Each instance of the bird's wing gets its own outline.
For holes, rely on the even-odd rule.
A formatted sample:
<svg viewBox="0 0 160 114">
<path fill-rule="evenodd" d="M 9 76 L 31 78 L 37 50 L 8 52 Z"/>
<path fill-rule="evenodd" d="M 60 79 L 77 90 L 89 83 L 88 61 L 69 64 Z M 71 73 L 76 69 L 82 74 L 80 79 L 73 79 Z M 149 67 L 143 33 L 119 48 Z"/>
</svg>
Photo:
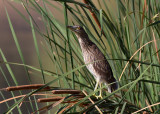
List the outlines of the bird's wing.
<svg viewBox="0 0 160 114">
<path fill-rule="evenodd" d="M 98 73 L 103 76 L 104 76 L 105 79 L 107 76 L 107 80 L 110 82 L 115 81 L 114 77 L 113 76 L 112 70 L 107 60 L 104 55 L 99 49 L 96 45 L 92 45 L 92 49 L 94 50 L 91 50 L 95 52 L 93 53 L 97 56 L 94 56 L 94 59 L 95 63 L 94 61 L 93 66 Z"/>
</svg>

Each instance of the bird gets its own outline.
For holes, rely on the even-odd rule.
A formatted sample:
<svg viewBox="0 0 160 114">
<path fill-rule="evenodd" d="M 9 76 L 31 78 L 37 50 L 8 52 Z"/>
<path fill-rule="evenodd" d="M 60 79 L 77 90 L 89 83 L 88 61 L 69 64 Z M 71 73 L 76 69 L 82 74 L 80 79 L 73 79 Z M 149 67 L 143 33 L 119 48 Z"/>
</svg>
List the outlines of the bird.
<svg viewBox="0 0 160 114">
<path fill-rule="evenodd" d="M 99 84 L 100 88 L 101 88 L 101 84 L 103 83 L 107 85 L 108 87 L 108 92 L 110 93 L 118 89 L 118 83 L 114 77 L 113 74 L 111 67 L 104 55 L 97 46 L 97 45 L 90 40 L 88 35 L 82 27 L 78 25 L 73 25 L 75 26 L 67 26 L 67 28 L 71 30 L 75 34 L 78 39 L 78 41 L 80 45 L 82 51 L 82 55 L 87 68 L 94 77 L 96 81 L 96 85 L 95 86 L 94 91 L 97 90 Z M 102 98 L 102 90 L 100 90 L 98 98 Z"/>
</svg>

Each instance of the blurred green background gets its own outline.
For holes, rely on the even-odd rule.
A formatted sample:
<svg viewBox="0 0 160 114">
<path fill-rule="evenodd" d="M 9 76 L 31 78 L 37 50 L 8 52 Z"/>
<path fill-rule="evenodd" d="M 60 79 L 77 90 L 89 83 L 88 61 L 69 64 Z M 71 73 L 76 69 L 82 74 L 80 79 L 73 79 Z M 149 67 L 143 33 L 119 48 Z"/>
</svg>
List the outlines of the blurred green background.
<svg viewBox="0 0 160 114">
<path fill-rule="evenodd" d="M 86 32 L 89 34 L 90 39 L 96 43 L 101 50 L 106 56 L 113 70 L 114 75 L 118 81 L 121 76 L 122 71 L 123 73 L 122 78 L 119 84 L 121 88 L 111 95 L 107 93 L 102 94 L 106 99 L 113 100 L 114 104 L 110 104 L 114 109 L 115 113 L 119 110 L 126 113 L 129 106 L 126 100 L 132 103 L 134 111 L 153 104 L 159 102 L 159 83 L 160 79 L 159 76 L 160 72 L 159 67 L 159 49 L 160 45 L 159 40 L 160 36 L 159 27 L 160 19 L 159 15 L 160 9 L 159 0 L 152 1 L 150 0 L 142 0 L 144 1 L 136 0 L 94 0 L 90 3 L 103 28 L 106 38 L 102 35 L 100 30 L 94 20 L 89 11 L 84 4 L 68 3 L 64 5 L 64 0 L 57 0 L 61 2 L 45 0 L 40 0 L 37 2 L 22 1 L 26 4 L 23 6 L 20 0 L 0 0 L 0 46 L 1 52 L 0 61 L 4 61 L 3 53 L 8 61 L 12 71 L 8 71 L 7 64 L 2 62 L 0 65 L 0 88 L 5 88 L 9 86 L 14 86 L 16 85 L 11 76 L 14 75 L 13 77 L 17 80 L 18 85 L 30 84 L 28 76 L 29 75 L 32 84 L 37 83 L 50 82 L 51 80 L 58 79 L 58 82 L 52 84 L 52 86 L 66 88 L 86 89 L 89 95 L 91 96 L 94 88 L 95 81 L 92 75 L 85 68 L 81 68 L 83 64 L 83 61 L 79 45 L 74 34 L 73 34 L 64 27 L 67 25 L 77 24 L 85 27 Z M 10 19 L 17 38 L 25 61 L 25 65 L 29 65 L 34 68 L 28 68 L 28 74 L 26 72 L 24 67 L 19 65 L 19 64 L 23 63 L 20 56 L 11 31 L 11 24 L 9 27 L 9 19 Z M 35 102 L 36 103 L 33 105 L 26 103 L 19 112 L 32 112 L 43 106 Z M 21 94 L 18 92 L 10 93 L 2 90 L 0 100 L 1 101 Z M 11 110 L 12 105 L 18 101 L 11 101 L 0 105 L 0 113 L 2 113 L 8 109 Z M 160 106 L 156 105 L 155 107 L 146 110 L 156 112 L 160 111 Z M 33 28 L 31 29 L 32 24 L 33 24 L 36 36 L 38 46 L 35 45 Z M 152 41 L 152 43 L 146 45 L 132 58 L 133 54 L 145 44 Z M 116 93 L 121 97 L 119 98 L 110 99 Z M 127 67 L 124 66 L 131 57 L 133 61 L 129 63 Z M 62 75 L 66 75 L 67 82 L 65 78 L 57 79 Z M 23 95 L 28 93 L 31 91 L 23 91 Z M 37 54 L 36 48 L 38 48 L 40 54 Z M 13 110 L 13 113 L 17 113 L 17 110 Z M 71 0 L 67 0 L 68 2 L 72 2 Z M 152 40 L 156 40 L 157 44 Z M 76 68 L 78 70 L 71 71 Z M 32 103 L 35 99 L 31 99 Z M 78 0 L 77 1 L 82 2 L 82 0 Z M 9 18 L 6 17 L 8 13 Z M 75 110 L 77 109 L 75 105 Z"/>
</svg>

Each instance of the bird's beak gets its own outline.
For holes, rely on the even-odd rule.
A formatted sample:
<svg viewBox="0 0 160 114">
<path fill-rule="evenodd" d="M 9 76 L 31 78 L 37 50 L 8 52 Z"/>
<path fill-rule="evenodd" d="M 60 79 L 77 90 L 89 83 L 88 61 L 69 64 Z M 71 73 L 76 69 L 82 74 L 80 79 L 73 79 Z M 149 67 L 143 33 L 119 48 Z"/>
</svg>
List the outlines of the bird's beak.
<svg viewBox="0 0 160 114">
<path fill-rule="evenodd" d="M 71 31 L 75 31 L 76 29 L 76 27 L 74 26 L 67 26 L 67 29 L 68 27 Z"/>
</svg>

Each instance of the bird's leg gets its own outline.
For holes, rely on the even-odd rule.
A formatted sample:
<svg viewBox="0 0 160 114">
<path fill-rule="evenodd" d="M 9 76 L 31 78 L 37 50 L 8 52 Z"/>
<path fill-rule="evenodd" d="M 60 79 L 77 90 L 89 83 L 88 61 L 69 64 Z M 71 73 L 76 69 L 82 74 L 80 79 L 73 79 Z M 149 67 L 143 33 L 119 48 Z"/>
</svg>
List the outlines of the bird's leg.
<svg viewBox="0 0 160 114">
<path fill-rule="evenodd" d="M 99 96 L 96 96 L 98 100 L 99 98 L 102 99 L 102 91 L 101 86 L 102 88 L 102 83 L 99 83 L 100 89 L 100 91 Z"/>
<path fill-rule="evenodd" d="M 96 82 L 96 86 L 95 86 L 94 90 L 95 92 L 98 87 L 99 81 Z"/>
<path fill-rule="evenodd" d="M 100 83 L 100 92 L 99 97 L 102 98 L 102 89 L 101 86 L 102 88 L 102 83 Z"/>
<path fill-rule="evenodd" d="M 94 91 L 96 91 L 98 87 L 99 84 L 100 87 L 100 89 L 102 84 L 99 82 L 99 79 L 96 83 L 96 85 L 94 89 Z M 99 96 L 96 96 L 94 93 L 94 95 L 97 99 L 102 98 L 102 90 L 100 90 L 100 92 Z"/>
<path fill-rule="evenodd" d="M 96 85 L 94 89 L 94 91 L 96 91 L 98 87 L 99 81 L 96 81 Z M 94 92 L 93 96 L 97 97 L 95 93 Z"/>
</svg>

